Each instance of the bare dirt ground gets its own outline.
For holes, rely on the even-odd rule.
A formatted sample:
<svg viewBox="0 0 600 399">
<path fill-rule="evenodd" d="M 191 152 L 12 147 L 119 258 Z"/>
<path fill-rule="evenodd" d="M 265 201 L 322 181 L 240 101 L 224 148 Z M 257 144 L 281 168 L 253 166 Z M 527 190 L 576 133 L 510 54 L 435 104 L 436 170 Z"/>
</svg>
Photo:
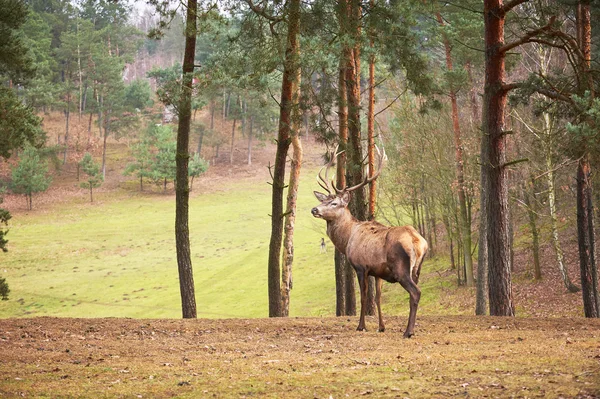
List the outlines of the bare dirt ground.
<svg viewBox="0 0 600 399">
<path fill-rule="evenodd" d="M 369 397 L 427 398 L 454 397 L 493 397 L 600 398 L 600 320 L 555 318 L 535 319 L 451 316 L 418 318 L 415 338 L 401 339 L 405 318 L 387 318 L 388 331 L 376 333 L 376 319 L 368 318 L 369 332 L 356 332 L 356 317 L 329 318 L 198 320 L 65 319 L 49 318 L 0 320 L 0 397 L 45 397 L 52 398 L 85 397 L 168 398 L 230 397 L 317 398 Z"/>
</svg>

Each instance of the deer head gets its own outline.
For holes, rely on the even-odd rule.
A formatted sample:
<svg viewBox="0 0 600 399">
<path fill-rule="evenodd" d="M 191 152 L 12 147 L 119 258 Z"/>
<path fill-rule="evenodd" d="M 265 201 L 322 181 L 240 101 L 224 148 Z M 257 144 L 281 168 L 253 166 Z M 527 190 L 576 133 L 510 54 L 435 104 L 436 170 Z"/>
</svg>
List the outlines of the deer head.
<svg viewBox="0 0 600 399">
<path fill-rule="evenodd" d="M 320 201 L 320 205 L 310 210 L 314 217 L 321 218 L 325 220 L 334 220 L 342 216 L 345 212 L 351 198 L 351 193 L 356 190 L 363 187 L 378 178 L 381 172 L 382 163 L 384 157 L 379 148 L 375 147 L 379 157 L 378 166 L 376 172 L 369 178 L 367 174 L 359 184 L 349 187 L 338 188 L 335 184 L 333 180 L 329 181 L 328 176 L 329 170 L 337 157 L 341 152 L 337 153 L 337 146 L 331 154 L 329 162 L 319 170 L 317 181 L 319 185 L 328 193 L 326 194 L 314 191 L 315 197 Z M 325 169 L 325 176 L 322 175 L 323 169 Z"/>
</svg>

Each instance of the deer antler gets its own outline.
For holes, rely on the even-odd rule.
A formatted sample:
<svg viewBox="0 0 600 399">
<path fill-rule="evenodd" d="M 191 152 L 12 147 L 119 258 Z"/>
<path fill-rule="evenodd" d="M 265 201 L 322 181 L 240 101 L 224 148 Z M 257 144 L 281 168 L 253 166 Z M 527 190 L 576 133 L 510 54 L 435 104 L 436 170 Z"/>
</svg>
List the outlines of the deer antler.
<svg viewBox="0 0 600 399">
<path fill-rule="evenodd" d="M 381 172 L 382 168 L 383 161 L 385 154 L 383 154 L 377 146 L 375 146 L 379 159 L 377 168 L 374 174 L 370 177 L 368 177 L 368 174 L 364 176 L 363 181 L 359 184 L 341 189 L 341 190 L 334 186 L 334 188 L 338 194 L 342 192 L 350 192 L 360 188 L 370 183 L 378 178 Z"/>
<path fill-rule="evenodd" d="M 339 145 L 334 148 L 334 149 L 327 164 L 325 165 L 319 170 L 317 182 L 329 195 L 332 195 L 334 191 L 337 191 L 333 183 L 333 179 L 330 183 L 328 176 L 329 170 L 334 163 L 336 159 L 343 151 L 337 152 Z M 325 169 L 325 177 L 322 176 L 323 169 Z"/>
</svg>

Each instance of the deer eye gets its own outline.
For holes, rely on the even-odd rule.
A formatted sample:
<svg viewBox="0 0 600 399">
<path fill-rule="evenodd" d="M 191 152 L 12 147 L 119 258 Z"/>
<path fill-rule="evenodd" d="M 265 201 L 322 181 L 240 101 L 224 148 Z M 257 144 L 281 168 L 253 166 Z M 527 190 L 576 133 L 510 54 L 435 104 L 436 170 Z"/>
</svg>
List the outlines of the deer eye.
<svg viewBox="0 0 600 399">
<path fill-rule="evenodd" d="M 333 202 L 332 201 L 331 206 L 338 206 L 338 203 L 337 202 Z"/>
</svg>

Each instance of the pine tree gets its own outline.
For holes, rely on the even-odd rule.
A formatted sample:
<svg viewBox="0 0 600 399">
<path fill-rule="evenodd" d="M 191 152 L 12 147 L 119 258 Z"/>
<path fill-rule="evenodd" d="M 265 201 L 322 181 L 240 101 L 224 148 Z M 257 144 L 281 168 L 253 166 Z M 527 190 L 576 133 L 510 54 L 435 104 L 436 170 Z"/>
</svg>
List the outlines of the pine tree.
<svg viewBox="0 0 600 399">
<path fill-rule="evenodd" d="M 150 144 L 147 140 L 143 139 L 140 142 L 136 143 L 131 146 L 131 151 L 136 160 L 132 163 L 127 164 L 123 175 L 134 175 L 139 178 L 140 186 L 140 191 L 143 191 L 143 185 L 144 179 L 151 177 L 152 165 L 152 157 Z"/>
<path fill-rule="evenodd" d="M 8 227 L 8 222 L 11 218 L 11 213 L 6 210 L 0 207 L 0 249 L 4 252 L 8 252 L 7 246 L 8 242 L 5 238 L 8 232 L 7 225 Z M 3 197 L 4 189 L 0 189 L 0 205 L 3 201 Z"/>
<path fill-rule="evenodd" d="M 188 173 L 190 180 L 190 190 L 192 190 L 193 184 L 194 179 L 204 173 L 208 170 L 208 163 L 203 159 L 202 159 L 198 153 L 189 158 Z"/>
<path fill-rule="evenodd" d="M 24 151 L 17 165 L 12 170 L 12 176 L 11 189 L 14 193 L 26 195 L 29 210 L 32 210 L 32 197 L 34 193 L 43 192 L 47 190 L 52 180 L 48 173 L 48 165 L 46 161 L 42 160 L 38 150 L 33 147 L 28 146 Z"/>
<path fill-rule="evenodd" d="M 100 167 L 93 159 L 90 153 L 86 153 L 80 163 L 82 170 L 87 176 L 87 180 L 79 184 L 83 188 L 89 189 L 90 195 L 90 202 L 94 203 L 93 202 L 93 189 L 101 186 L 104 180 L 102 175 L 100 172 Z"/>
<path fill-rule="evenodd" d="M 167 182 L 176 180 L 177 171 L 176 164 L 176 142 L 174 141 L 172 132 L 169 127 L 159 133 L 157 144 L 157 153 L 156 153 L 150 174 L 151 179 L 158 185 L 163 184 L 163 190 L 166 191 Z"/>
<path fill-rule="evenodd" d="M 0 278 L 0 299 L 4 301 L 9 299 L 8 295 L 10 292 L 10 290 L 5 278 Z"/>
</svg>

